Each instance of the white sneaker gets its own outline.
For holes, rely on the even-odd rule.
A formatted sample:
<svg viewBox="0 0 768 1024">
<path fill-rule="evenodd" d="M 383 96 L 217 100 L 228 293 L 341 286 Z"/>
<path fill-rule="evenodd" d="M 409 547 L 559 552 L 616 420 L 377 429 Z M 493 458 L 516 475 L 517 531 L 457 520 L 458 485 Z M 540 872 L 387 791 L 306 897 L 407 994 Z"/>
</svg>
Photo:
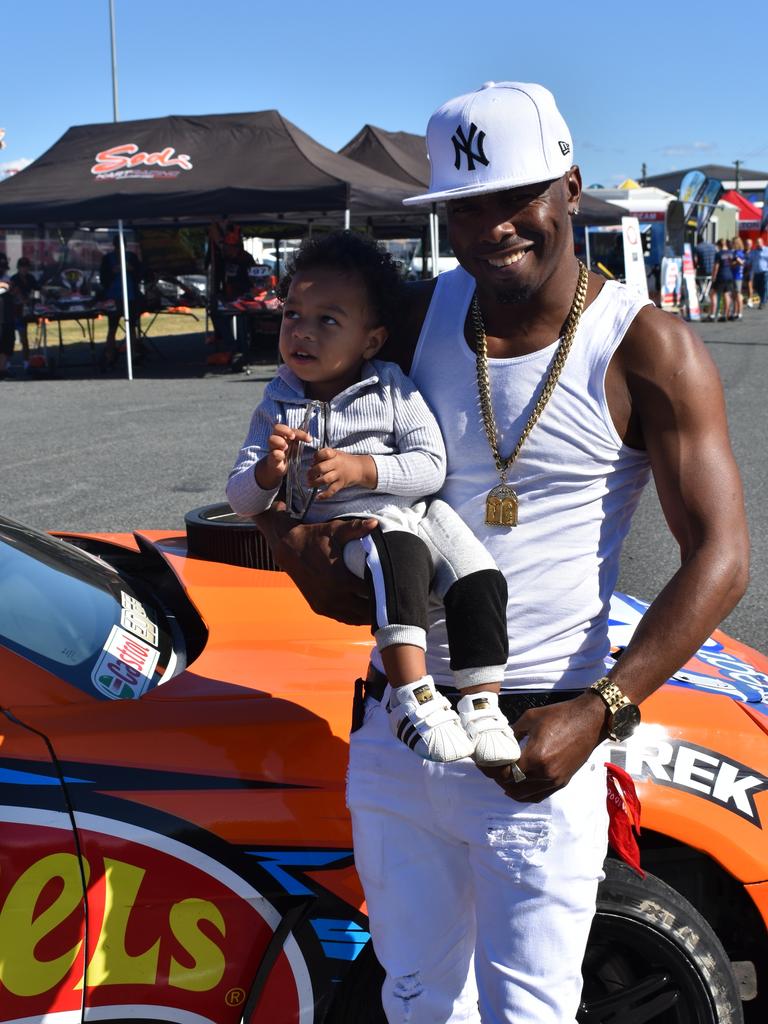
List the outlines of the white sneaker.
<svg viewBox="0 0 768 1024">
<path fill-rule="evenodd" d="M 459 717 L 445 697 L 437 691 L 431 676 L 426 676 L 416 682 L 393 688 L 388 705 L 390 727 L 394 735 L 419 756 L 427 760 L 438 762 L 450 762 L 473 756 L 475 744 L 463 730 Z"/>
<path fill-rule="evenodd" d="M 486 691 L 467 694 L 459 700 L 457 707 L 461 723 L 466 733 L 475 744 L 473 759 L 480 767 L 497 767 L 515 763 L 519 759 L 521 752 L 513 731 L 498 705 L 498 694 Z"/>
</svg>

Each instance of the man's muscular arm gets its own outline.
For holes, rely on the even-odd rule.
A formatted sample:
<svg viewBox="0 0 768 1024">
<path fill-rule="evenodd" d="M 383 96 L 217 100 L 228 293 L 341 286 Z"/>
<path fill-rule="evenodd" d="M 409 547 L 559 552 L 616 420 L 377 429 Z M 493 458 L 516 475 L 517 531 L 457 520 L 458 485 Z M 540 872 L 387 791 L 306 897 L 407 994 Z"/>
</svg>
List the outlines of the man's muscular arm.
<svg viewBox="0 0 768 1024">
<path fill-rule="evenodd" d="M 349 572 L 343 562 L 342 549 L 347 542 L 367 535 L 377 525 L 375 520 L 339 520 L 309 525 L 300 524 L 285 512 L 285 506 L 276 501 L 271 508 L 257 517 L 255 522 L 269 545 L 276 563 L 291 577 L 315 612 L 352 624 L 363 624 L 369 621 L 367 590 L 363 582 Z M 408 373 L 424 317 L 434 288 L 434 280 L 410 283 L 404 286 L 398 324 L 379 356 L 398 363 Z"/>
<path fill-rule="evenodd" d="M 749 545 L 741 482 L 729 440 L 722 387 L 716 367 L 701 340 L 685 324 L 660 311 L 648 309 L 638 315 L 612 364 L 611 373 L 624 381 L 631 414 L 626 425 L 628 442 L 646 447 L 665 519 L 680 548 L 681 567 L 652 603 L 610 676 L 626 695 L 638 704 L 656 690 L 696 651 L 743 595 L 748 581 Z M 607 710 L 596 695 L 586 694 L 573 701 L 526 713 L 515 728 L 518 737 L 528 736 L 520 764 L 529 781 L 508 786 L 502 776 L 495 776 L 516 800 L 540 800 L 565 784 L 607 734 Z"/>
</svg>

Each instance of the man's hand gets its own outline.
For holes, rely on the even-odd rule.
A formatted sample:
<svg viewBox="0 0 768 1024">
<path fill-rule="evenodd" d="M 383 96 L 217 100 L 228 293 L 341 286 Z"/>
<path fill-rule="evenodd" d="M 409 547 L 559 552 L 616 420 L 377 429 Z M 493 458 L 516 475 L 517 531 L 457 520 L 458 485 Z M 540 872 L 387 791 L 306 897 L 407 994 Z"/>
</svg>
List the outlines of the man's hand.
<svg viewBox="0 0 768 1024">
<path fill-rule="evenodd" d="M 271 508 L 257 517 L 256 523 L 268 542 L 275 560 L 297 585 L 313 611 L 346 623 L 358 625 L 370 622 L 368 590 L 363 580 L 357 578 L 344 565 L 342 553 L 345 543 L 368 535 L 377 525 L 376 519 L 356 520 L 333 520 L 323 523 L 308 525 L 299 523 L 287 514 L 283 503 L 275 502 Z"/>
<path fill-rule="evenodd" d="M 371 455 L 355 455 L 330 448 L 321 448 L 316 453 L 314 463 L 308 474 L 308 481 L 311 487 L 317 487 L 319 491 L 317 498 L 321 500 L 328 499 L 343 489 L 353 486 L 361 486 L 372 490 L 376 487 L 378 480 L 376 464 Z"/>
<path fill-rule="evenodd" d="M 285 424 L 276 423 L 268 440 L 269 453 L 258 461 L 255 470 L 255 478 L 260 487 L 265 490 L 271 490 L 279 486 L 288 469 L 289 458 L 293 447 L 297 442 L 311 443 L 312 439 L 307 432 L 299 429 L 294 429 Z"/>
<path fill-rule="evenodd" d="M 483 769 L 484 774 L 495 781 L 509 797 L 520 802 L 540 802 L 565 786 L 588 759 L 595 748 L 606 736 L 606 708 L 602 701 L 594 695 L 588 693 L 576 698 L 541 708 L 529 709 L 513 725 L 516 738 L 521 742 L 522 752 L 518 765 L 526 776 L 525 782 L 513 782 L 511 768 Z"/>
</svg>

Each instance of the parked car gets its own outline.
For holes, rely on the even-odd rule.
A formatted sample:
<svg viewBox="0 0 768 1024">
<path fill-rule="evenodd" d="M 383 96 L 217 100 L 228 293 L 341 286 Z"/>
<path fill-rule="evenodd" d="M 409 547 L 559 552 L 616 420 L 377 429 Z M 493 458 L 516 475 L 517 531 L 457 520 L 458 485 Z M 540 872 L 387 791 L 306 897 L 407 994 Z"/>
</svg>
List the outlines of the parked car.
<svg viewBox="0 0 768 1024">
<path fill-rule="evenodd" d="M 370 943 L 363 895 L 355 872 L 344 793 L 352 685 L 366 665 L 370 632 L 315 616 L 286 575 L 276 569 L 256 530 L 221 505 L 189 513 L 186 532 L 51 536 L 0 517 L 0 964 L 0 1021 L 172 1021 L 193 1024 L 374 1024 L 383 1020 L 377 995 L 381 977 Z M 644 723 L 631 741 L 606 753 L 635 778 L 643 804 L 641 847 L 644 880 L 609 855 L 585 962 L 582 1022 L 712 1024 L 765 1022 L 768 1007 L 768 659 L 718 632 L 644 707 Z M 646 606 L 617 593 L 610 614 L 614 657 L 619 657 Z"/>
</svg>

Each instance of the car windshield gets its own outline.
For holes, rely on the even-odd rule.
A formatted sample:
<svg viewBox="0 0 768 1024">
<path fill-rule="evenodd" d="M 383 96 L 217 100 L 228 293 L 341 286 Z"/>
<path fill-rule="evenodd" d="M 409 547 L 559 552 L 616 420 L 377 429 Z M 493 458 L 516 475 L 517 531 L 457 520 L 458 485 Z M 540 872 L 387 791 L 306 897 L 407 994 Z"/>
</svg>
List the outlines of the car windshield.
<svg viewBox="0 0 768 1024">
<path fill-rule="evenodd" d="M 171 636 L 161 610 L 138 594 L 130 580 L 103 561 L 66 542 L 22 526 L 0 516 L 0 643 L 95 697 L 111 699 L 135 699 L 172 673 L 175 660 Z"/>
</svg>

